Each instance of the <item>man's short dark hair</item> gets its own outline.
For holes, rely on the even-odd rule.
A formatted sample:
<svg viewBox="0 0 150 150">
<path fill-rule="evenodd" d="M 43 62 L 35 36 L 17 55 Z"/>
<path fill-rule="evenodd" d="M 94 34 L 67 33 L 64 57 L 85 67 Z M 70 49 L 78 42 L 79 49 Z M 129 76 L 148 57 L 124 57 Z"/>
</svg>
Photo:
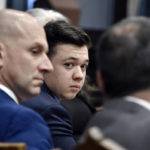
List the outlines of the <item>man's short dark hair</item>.
<svg viewBox="0 0 150 150">
<path fill-rule="evenodd" d="M 97 58 L 98 69 L 102 74 L 102 79 L 103 77 L 105 91 L 109 96 L 114 97 L 122 96 L 141 90 L 143 90 L 150 87 L 150 19 L 143 17 L 134 17 L 132 18 L 128 18 L 113 26 L 104 33 L 100 40 L 98 44 L 96 56 Z"/>
<path fill-rule="evenodd" d="M 58 44 L 71 44 L 76 45 L 81 47 L 85 45 L 89 48 L 91 47 L 91 40 L 89 36 L 79 27 L 76 26 L 69 23 L 63 22 L 65 21 L 58 21 L 54 22 L 51 22 L 47 23 L 44 27 L 46 34 L 49 47 L 50 50 L 49 51 L 48 55 L 50 58 L 56 53 L 55 48 Z"/>
</svg>

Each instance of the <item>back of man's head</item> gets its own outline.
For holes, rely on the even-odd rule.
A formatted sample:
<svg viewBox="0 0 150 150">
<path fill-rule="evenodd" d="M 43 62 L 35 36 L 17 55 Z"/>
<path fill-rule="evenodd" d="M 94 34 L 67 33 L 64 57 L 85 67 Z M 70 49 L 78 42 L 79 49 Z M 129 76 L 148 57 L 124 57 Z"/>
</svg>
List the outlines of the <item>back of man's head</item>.
<svg viewBox="0 0 150 150">
<path fill-rule="evenodd" d="M 137 91 L 146 89 L 150 87 L 150 21 L 148 18 L 140 17 L 134 17 L 132 18 L 128 18 L 113 26 L 104 33 L 100 40 L 98 44 L 96 58 L 97 56 L 98 71 L 100 71 L 103 79 L 104 90 L 108 96 L 116 97 L 126 95 Z"/>
</svg>

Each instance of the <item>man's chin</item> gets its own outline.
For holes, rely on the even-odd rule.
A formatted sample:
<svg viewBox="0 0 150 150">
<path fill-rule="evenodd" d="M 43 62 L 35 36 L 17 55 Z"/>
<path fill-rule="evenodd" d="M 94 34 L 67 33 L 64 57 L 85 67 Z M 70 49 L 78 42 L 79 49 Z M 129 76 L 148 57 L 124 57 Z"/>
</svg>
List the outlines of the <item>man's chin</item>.
<svg viewBox="0 0 150 150">
<path fill-rule="evenodd" d="M 21 101 L 26 101 L 35 97 L 39 95 L 41 90 L 41 88 L 39 87 L 34 88 L 36 87 L 32 88 L 31 90 L 31 88 L 25 91 L 24 90 L 22 94 L 20 94 L 22 92 L 18 92 L 20 93 L 18 94 L 17 95 L 18 100 Z"/>
<path fill-rule="evenodd" d="M 33 97 L 34 97 L 40 94 L 41 90 L 41 87 L 38 87 L 34 88 L 31 92 Z"/>
<path fill-rule="evenodd" d="M 70 94 L 68 95 L 64 95 L 63 99 L 70 100 L 74 99 L 75 98 L 77 94 Z"/>
</svg>

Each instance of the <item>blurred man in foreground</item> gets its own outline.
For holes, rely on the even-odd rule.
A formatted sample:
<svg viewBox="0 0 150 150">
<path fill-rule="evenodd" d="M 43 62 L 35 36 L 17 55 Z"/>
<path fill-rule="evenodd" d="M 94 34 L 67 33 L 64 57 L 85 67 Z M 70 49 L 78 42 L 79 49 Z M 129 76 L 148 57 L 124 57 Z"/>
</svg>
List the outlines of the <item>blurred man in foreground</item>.
<svg viewBox="0 0 150 150">
<path fill-rule="evenodd" d="M 129 150 L 150 150 L 150 144 L 149 140 L 150 136 L 150 77 L 150 22 L 149 18 L 139 17 L 134 17 L 126 19 L 115 25 L 106 31 L 101 38 L 98 44 L 97 53 L 97 65 L 98 63 L 97 78 L 98 84 L 101 90 L 103 90 L 107 97 L 104 106 L 103 105 L 104 110 L 96 113 L 95 115 L 89 123 L 87 129 L 92 126 L 98 126 L 104 134 L 104 136 L 113 139 L 124 147 Z"/>
</svg>

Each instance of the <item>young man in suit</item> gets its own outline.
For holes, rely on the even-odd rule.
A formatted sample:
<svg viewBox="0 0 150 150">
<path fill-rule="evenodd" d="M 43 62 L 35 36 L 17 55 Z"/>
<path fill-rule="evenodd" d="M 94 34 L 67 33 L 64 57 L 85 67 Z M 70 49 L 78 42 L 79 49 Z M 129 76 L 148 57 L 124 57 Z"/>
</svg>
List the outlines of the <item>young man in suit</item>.
<svg viewBox="0 0 150 150">
<path fill-rule="evenodd" d="M 101 38 L 98 44 L 97 53 L 97 78 L 98 84 L 101 90 L 103 90 L 107 97 L 103 107 L 103 111 L 97 112 L 94 116 L 90 121 L 87 127 L 87 131 L 91 126 L 98 126 L 103 132 L 105 137 L 111 138 L 120 144 L 124 147 L 129 150 L 150 150 L 150 144 L 149 140 L 150 136 L 150 77 L 150 22 L 149 18 L 141 17 L 134 17 L 132 18 L 128 18 L 113 26 L 104 33 Z"/>
<path fill-rule="evenodd" d="M 20 11 L 8 9 L 3 9 L 5 10 L 0 10 L 0 70 L 0 142 L 24 142 L 26 145 L 28 150 L 48 150 L 53 147 L 53 143 L 47 127 L 44 121 L 40 115 L 29 109 L 18 104 L 20 101 L 24 101 L 37 95 L 40 93 L 40 87 L 43 83 L 44 77 L 44 73 L 52 71 L 53 67 L 46 54 L 48 50 L 48 46 L 46 40 L 45 33 L 41 25 L 37 21 L 36 19 L 26 13 Z"/>
<path fill-rule="evenodd" d="M 60 100 L 65 99 L 73 99 L 81 89 L 84 83 L 85 78 L 86 74 L 86 69 L 88 65 L 89 61 L 88 50 L 91 44 L 91 42 L 88 36 L 82 29 L 71 24 L 63 21 L 56 21 L 54 22 L 50 22 L 45 25 L 45 30 L 47 38 L 50 51 L 49 50 L 48 56 L 51 60 L 54 67 L 54 72 L 50 73 L 46 73 L 44 77 L 46 83 L 42 87 L 42 91 L 39 96 L 28 101 L 23 104 L 31 108 L 32 108 L 38 112 L 43 116 L 52 132 L 52 135 L 55 147 L 59 147 L 63 150 L 70 150 L 75 144 L 73 137 L 72 128 L 72 124 L 70 116 L 68 112 L 64 107 L 60 105 Z"/>
</svg>

